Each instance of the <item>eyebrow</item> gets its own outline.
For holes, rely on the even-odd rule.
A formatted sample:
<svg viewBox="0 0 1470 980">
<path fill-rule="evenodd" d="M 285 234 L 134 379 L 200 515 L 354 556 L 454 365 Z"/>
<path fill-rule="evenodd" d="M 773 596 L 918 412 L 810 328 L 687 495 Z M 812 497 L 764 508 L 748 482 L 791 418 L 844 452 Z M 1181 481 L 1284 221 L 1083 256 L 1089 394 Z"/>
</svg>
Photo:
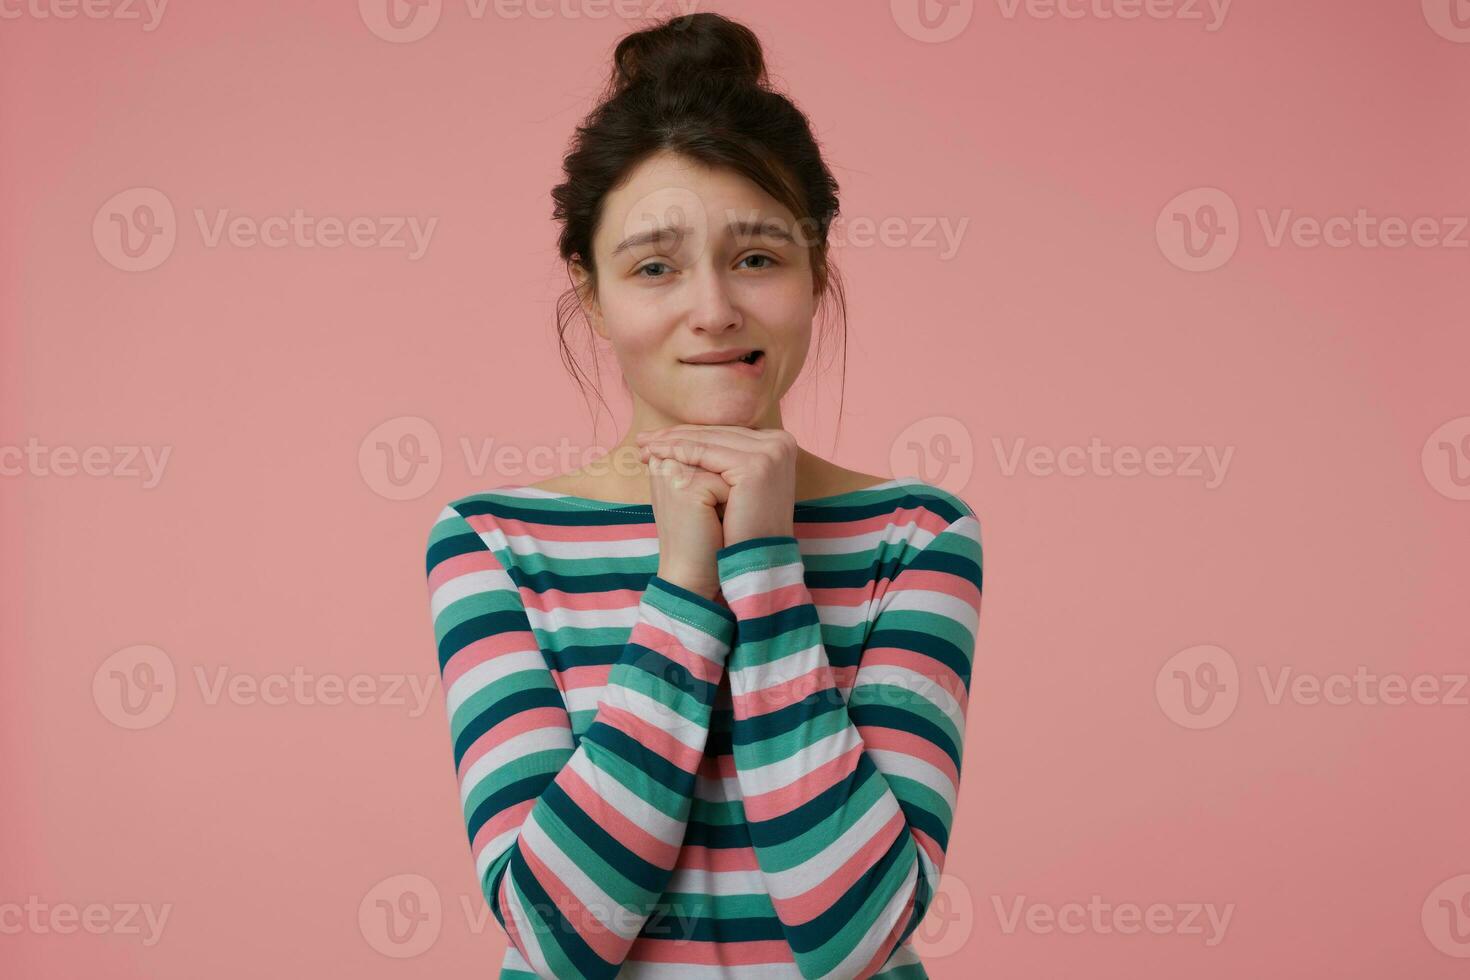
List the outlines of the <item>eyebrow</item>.
<svg viewBox="0 0 1470 980">
<path fill-rule="evenodd" d="M 662 226 L 632 235 L 620 242 L 612 251 L 611 255 L 615 256 L 628 249 L 643 245 L 661 242 L 669 239 L 678 240 L 690 232 L 689 227 L 682 225 Z M 741 219 L 726 225 L 727 230 L 744 237 L 770 237 L 788 244 L 793 243 L 794 239 L 790 232 L 778 222 L 771 220 L 754 222 Z"/>
</svg>

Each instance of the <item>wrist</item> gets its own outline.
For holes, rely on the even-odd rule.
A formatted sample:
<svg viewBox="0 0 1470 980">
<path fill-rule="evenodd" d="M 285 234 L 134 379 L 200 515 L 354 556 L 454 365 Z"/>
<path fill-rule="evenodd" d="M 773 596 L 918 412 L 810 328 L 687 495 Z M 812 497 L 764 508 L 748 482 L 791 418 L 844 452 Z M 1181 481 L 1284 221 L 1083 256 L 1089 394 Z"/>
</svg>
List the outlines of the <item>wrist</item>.
<svg viewBox="0 0 1470 980">
<path fill-rule="evenodd" d="M 794 528 L 789 524 L 783 528 L 779 526 L 744 528 L 731 532 L 727 532 L 723 546 L 727 547 L 758 539 L 795 537 Z"/>
<path fill-rule="evenodd" d="M 694 574 L 680 568 L 660 565 L 656 573 L 659 578 L 696 594 L 703 598 L 713 601 L 720 591 L 720 583 L 717 575 L 706 575 Z"/>
</svg>

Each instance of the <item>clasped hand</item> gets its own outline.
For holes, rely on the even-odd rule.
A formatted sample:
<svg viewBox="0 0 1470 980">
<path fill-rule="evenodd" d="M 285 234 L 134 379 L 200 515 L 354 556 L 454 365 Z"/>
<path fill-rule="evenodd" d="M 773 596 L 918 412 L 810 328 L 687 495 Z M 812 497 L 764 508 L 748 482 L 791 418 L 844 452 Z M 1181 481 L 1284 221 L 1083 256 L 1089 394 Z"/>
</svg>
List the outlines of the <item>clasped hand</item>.
<svg viewBox="0 0 1470 980">
<path fill-rule="evenodd" d="M 646 430 L 635 435 L 642 462 L 656 457 L 673 459 L 718 475 L 729 487 L 722 523 L 725 546 L 763 536 L 790 536 L 794 535 L 795 475 L 799 448 L 794 436 L 782 429 L 754 429 L 740 426 L 682 424 Z"/>
</svg>

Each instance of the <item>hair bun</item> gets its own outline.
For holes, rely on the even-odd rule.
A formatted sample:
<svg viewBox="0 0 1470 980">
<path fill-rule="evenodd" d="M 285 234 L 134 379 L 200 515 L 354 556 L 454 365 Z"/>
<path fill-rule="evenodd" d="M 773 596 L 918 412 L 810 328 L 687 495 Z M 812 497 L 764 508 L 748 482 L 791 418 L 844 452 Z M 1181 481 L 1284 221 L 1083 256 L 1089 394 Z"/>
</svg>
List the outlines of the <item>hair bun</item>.
<svg viewBox="0 0 1470 980">
<path fill-rule="evenodd" d="M 704 81 L 716 76 L 724 76 L 728 81 L 759 86 L 766 83 L 766 66 L 760 42 L 754 33 L 745 26 L 714 13 L 700 12 L 673 18 L 655 27 L 627 35 L 617 45 L 613 58 L 613 87 L 616 92 L 647 84 L 671 87 L 692 81 Z"/>
</svg>

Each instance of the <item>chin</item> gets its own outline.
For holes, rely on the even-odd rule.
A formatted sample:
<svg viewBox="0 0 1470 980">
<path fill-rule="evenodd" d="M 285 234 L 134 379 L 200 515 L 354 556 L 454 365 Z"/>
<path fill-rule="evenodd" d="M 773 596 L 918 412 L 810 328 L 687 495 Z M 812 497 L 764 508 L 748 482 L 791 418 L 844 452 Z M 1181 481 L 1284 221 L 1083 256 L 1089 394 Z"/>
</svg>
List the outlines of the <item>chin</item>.
<svg viewBox="0 0 1470 980">
<path fill-rule="evenodd" d="M 677 414 L 688 424 L 705 425 L 723 425 L 755 427 L 765 412 L 765 406 L 754 401 L 741 400 L 737 403 L 714 406 L 706 404 Z"/>
</svg>

